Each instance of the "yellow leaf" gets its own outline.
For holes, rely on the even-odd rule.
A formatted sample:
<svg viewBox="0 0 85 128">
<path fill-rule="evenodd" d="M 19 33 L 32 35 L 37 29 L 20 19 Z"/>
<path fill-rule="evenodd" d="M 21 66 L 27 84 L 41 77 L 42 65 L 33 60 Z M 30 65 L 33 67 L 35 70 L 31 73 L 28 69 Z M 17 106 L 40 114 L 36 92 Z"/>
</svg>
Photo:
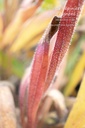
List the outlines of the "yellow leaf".
<svg viewBox="0 0 85 128">
<path fill-rule="evenodd" d="M 11 52 L 16 52 L 22 49 L 23 49 L 24 46 L 27 46 L 28 48 L 28 46 L 31 42 L 31 41 L 35 36 L 39 34 L 43 31 L 44 31 L 50 21 L 54 15 L 58 14 L 58 10 L 56 14 L 56 10 L 50 10 L 52 11 L 48 11 L 41 14 L 40 15 L 33 18 L 32 21 L 26 24 L 25 25 L 22 30 L 21 32 L 15 41 L 10 49 Z"/>
<path fill-rule="evenodd" d="M 81 84 L 80 88 L 76 101 L 76 103 L 75 103 L 71 112 L 66 123 L 65 128 L 85 128 L 85 75 Z"/>
<path fill-rule="evenodd" d="M 85 17 L 85 2 L 84 5 L 81 15 L 81 18 Z"/>
<path fill-rule="evenodd" d="M 2 37 L 3 27 L 3 20 L 1 14 L 0 15 L 0 41 Z M 0 45 L 1 45 L 1 44 L 0 43 Z"/>
<path fill-rule="evenodd" d="M 18 34 L 20 30 L 23 23 L 30 17 L 34 14 L 36 10 L 40 5 L 42 1 L 43 0 L 39 0 L 37 4 L 32 4 L 29 6 L 24 7 L 22 6 L 18 11 L 16 14 L 16 15 L 12 22 L 9 24 L 4 33 L 3 41 L 1 42 L 3 42 L 1 46 L 2 48 L 8 45 L 9 44 L 11 44 L 14 40 Z"/>
<path fill-rule="evenodd" d="M 73 72 L 69 82 L 67 86 L 65 87 L 64 91 L 64 95 L 67 96 L 71 95 L 71 94 L 74 90 L 76 86 L 81 79 L 85 66 L 85 52 L 84 52 L 81 57 L 76 66 Z"/>
<path fill-rule="evenodd" d="M 29 45 L 22 47 L 26 50 L 29 50 L 34 46 L 37 44 L 38 44 L 39 41 L 43 34 L 43 32 L 42 32 L 29 41 L 30 42 L 32 43 L 29 43 Z"/>
</svg>

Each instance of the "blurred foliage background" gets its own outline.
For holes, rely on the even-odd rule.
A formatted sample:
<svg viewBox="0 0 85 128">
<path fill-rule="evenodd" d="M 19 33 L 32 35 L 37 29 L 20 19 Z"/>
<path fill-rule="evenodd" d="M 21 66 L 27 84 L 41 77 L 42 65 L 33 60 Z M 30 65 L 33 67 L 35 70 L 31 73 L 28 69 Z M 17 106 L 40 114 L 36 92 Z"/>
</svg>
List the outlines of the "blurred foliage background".
<svg viewBox="0 0 85 128">
<path fill-rule="evenodd" d="M 11 80 L 13 83 L 13 80 L 21 80 L 22 77 L 25 71 L 31 62 L 35 49 L 46 28 L 53 17 L 55 15 L 59 16 L 59 18 L 62 14 L 63 8 L 64 8 L 65 0 L 40 0 L 36 2 L 36 0 L 0 0 L 0 79 L 2 80 L 6 79 L 7 80 Z M 80 17 L 75 33 L 71 42 L 70 50 L 68 52 L 63 62 L 62 62 L 60 74 L 59 73 L 58 78 L 54 83 L 55 87 L 63 90 L 64 95 L 68 96 L 71 95 L 76 96 L 77 91 L 79 87 L 83 74 L 85 67 L 85 5 L 84 8 Z"/>
<path fill-rule="evenodd" d="M 56 12 L 60 13 L 61 8 L 62 4 L 63 6 L 64 0 L 63 3 L 58 1 L 59 0 L 40 0 L 37 2 L 33 0 L 0 0 L 0 79 L 8 79 L 13 76 L 14 77 L 18 77 L 16 78 L 21 79 L 27 66 L 29 66 L 30 63 L 34 53 L 36 47 L 43 33 L 51 20 L 53 16 L 57 14 Z"/>
</svg>

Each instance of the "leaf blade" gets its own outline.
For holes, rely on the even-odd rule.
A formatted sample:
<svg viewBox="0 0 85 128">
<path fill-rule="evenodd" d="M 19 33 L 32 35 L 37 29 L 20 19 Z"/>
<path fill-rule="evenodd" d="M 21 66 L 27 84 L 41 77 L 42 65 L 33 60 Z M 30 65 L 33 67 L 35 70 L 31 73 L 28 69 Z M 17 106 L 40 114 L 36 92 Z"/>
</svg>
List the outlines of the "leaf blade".
<svg viewBox="0 0 85 128">
<path fill-rule="evenodd" d="M 72 0 L 73 1 L 68 0 L 65 7 L 62 18 L 61 19 L 58 32 L 54 48 L 51 58 L 50 63 L 48 69 L 47 76 L 45 84 L 45 90 L 47 89 L 53 78 L 56 70 L 58 70 L 58 68 L 67 51 L 67 50 L 69 47 L 70 41 L 72 37 L 76 23 L 77 20 L 81 10 L 84 0 L 81 1 L 75 0 L 75 2 Z M 74 13 L 74 14 L 72 13 L 73 11 Z M 69 16 L 68 14 L 69 12 Z M 75 13 L 75 17 L 74 15 Z M 68 32 L 69 30 L 69 34 Z M 75 8 L 77 9 L 74 9 Z"/>
<path fill-rule="evenodd" d="M 84 103 L 85 99 L 85 75 L 84 77 L 81 84 L 79 92 L 77 98 L 76 103 L 75 103 L 71 112 L 66 123 L 65 128 L 70 128 L 68 127 L 75 128 L 84 128 L 85 126 L 85 101 Z"/>
</svg>

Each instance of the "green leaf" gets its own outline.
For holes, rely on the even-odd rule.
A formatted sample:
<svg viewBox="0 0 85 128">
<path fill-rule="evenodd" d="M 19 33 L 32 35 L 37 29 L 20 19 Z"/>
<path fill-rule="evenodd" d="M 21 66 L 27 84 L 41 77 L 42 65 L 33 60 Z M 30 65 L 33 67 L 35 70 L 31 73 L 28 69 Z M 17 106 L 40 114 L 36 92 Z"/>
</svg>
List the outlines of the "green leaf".
<svg viewBox="0 0 85 128">
<path fill-rule="evenodd" d="M 51 9 L 55 7 L 57 7 L 55 6 L 59 3 L 58 0 L 44 0 L 44 1 L 41 6 L 42 10 L 46 10 Z"/>
<path fill-rule="evenodd" d="M 0 0 L 0 11 L 3 11 L 4 7 L 4 0 Z"/>
<path fill-rule="evenodd" d="M 9 70 L 9 71 L 11 74 L 14 74 L 20 78 L 22 77 L 23 74 L 25 69 L 25 63 L 22 62 L 17 59 L 15 57 L 11 57 L 11 56 L 7 55 L 1 51 L 0 51 L 0 67 L 4 68 L 6 70 L 6 69 Z M 9 62 L 9 57 L 10 57 L 10 62 Z M 9 63 L 11 64 L 9 65 Z M 10 66 L 11 66 L 11 67 Z M 9 69 L 10 68 L 10 69 Z"/>
</svg>

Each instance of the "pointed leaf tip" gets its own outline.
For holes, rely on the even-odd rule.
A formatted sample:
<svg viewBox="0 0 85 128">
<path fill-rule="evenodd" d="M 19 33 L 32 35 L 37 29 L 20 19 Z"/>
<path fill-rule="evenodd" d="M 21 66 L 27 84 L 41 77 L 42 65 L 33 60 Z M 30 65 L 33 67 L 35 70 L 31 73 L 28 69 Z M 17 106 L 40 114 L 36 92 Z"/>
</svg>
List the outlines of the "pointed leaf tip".
<svg viewBox="0 0 85 128">
<path fill-rule="evenodd" d="M 65 7 L 62 17 L 60 21 L 60 23 L 57 36 L 56 39 L 56 40 L 53 52 L 51 56 L 50 64 L 49 65 L 48 69 L 47 76 L 45 84 L 45 90 L 47 89 L 51 82 L 54 76 L 56 70 L 58 70 L 59 66 L 61 63 L 69 47 L 70 42 L 74 31 L 77 20 L 81 11 L 81 9 L 83 5 L 84 0 L 74 0 L 76 1 L 72 0 L 68 0 Z"/>
</svg>

